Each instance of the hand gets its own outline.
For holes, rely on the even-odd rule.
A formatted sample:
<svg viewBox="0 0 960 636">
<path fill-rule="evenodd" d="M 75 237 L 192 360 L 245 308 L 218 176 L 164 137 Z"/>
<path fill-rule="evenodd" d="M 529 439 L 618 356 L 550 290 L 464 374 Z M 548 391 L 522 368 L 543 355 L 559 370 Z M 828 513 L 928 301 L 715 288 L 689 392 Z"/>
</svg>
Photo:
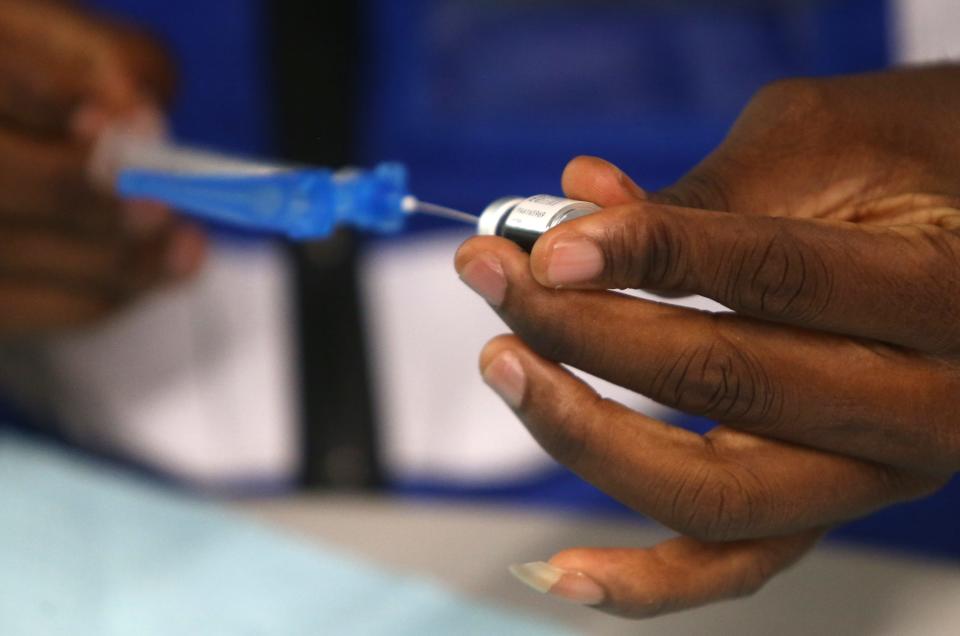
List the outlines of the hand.
<svg viewBox="0 0 960 636">
<path fill-rule="evenodd" d="M 643 616 L 752 591 L 814 544 L 823 528 L 889 504 L 935 491 L 960 467 L 960 429 L 949 408 L 960 376 L 954 359 L 960 347 L 956 221 L 953 199 L 957 181 L 941 163 L 947 150 L 938 143 L 951 121 L 931 113 L 869 118 L 871 99 L 880 111 L 892 110 L 877 77 L 842 80 L 784 85 L 760 93 L 723 146 L 672 189 L 649 197 L 613 166 L 592 158 L 574 161 L 563 176 L 567 196 L 594 201 L 608 209 L 557 228 L 539 240 L 530 258 L 500 239 L 473 239 L 458 252 L 457 267 L 465 281 L 487 298 L 520 337 L 495 340 L 481 356 L 485 379 L 513 406 L 541 444 L 558 459 L 615 497 L 688 536 L 650 550 L 576 550 L 554 556 L 551 568 L 533 567 L 556 593 L 626 615 Z M 721 420 L 724 424 L 703 437 L 675 429 L 601 399 L 557 365 L 562 362 L 611 380 L 677 408 Z M 628 298 L 604 290 L 620 286 L 709 295 L 738 313 L 714 315 Z M 696 211 L 656 202 L 714 206 L 738 214 Z M 900 140 L 905 146 L 870 147 L 880 139 Z M 792 219 L 763 217 L 763 205 L 779 216 L 809 217 Z M 891 74 L 898 93 L 907 77 Z"/>
<path fill-rule="evenodd" d="M 171 94 L 172 78 L 166 58 L 150 40 L 123 27 L 94 20 L 62 4 L 46 0 L 0 0 L 0 159 L 0 338 L 40 335 L 98 320 L 157 285 L 192 275 L 202 263 L 205 241 L 197 228 L 173 219 L 165 209 L 147 204 L 126 204 L 93 186 L 86 170 L 90 147 L 100 130 L 113 121 L 146 121 Z"/>
<path fill-rule="evenodd" d="M 960 101 L 960 66 L 939 66 L 832 78 L 784 80 L 762 89 L 747 106 L 723 144 L 676 184 L 650 198 L 677 206 L 764 216 L 827 219 L 873 225 L 940 224 L 943 208 L 951 209 L 960 193 L 957 177 L 960 149 L 955 141 L 957 130 L 956 108 Z"/>
</svg>

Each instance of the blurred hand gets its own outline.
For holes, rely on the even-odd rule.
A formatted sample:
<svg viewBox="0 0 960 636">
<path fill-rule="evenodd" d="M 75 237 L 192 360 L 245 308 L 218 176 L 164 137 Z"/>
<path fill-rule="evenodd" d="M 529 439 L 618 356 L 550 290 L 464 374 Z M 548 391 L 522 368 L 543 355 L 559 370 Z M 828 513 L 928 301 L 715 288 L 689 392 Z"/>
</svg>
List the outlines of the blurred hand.
<svg viewBox="0 0 960 636">
<path fill-rule="evenodd" d="M 752 592 L 814 544 L 824 528 L 890 504 L 933 492 L 960 468 L 960 424 L 951 408 L 960 383 L 960 227 L 955 110 L 960 104 L 960 73 L 943 68 L 773 85 L 753 100 L 723 145 L 673 188 L 649 196 L 612 165 L 589 157 L 575 160 L 563 175 L 566 195 L 604 205 L 604 212 L 564 224 L 541 238 L 529 258 L 513 245 L 496 238 L 471 239 L 457 254 L 457 268 L 464 280 L 490 302 L 518 336 L 494 340 L 482 354 L 482 372 L 550 453 L 606 492 L 686 536 L 649 550 L 572 550 L 520 572 L 553 593 L 624 615 L 645 616 Z M 705 436 L 684 432 L 600 398 L 558 364 L 567 364 L 623 385 L 676 408 L 724 423 Z M 615 287 L 707 295 L 737 312 L 717 315 L 643 301 L 605 291 Z"/>
<path fill-rule="evenodd" d="M 0 0 L 0 245 L 0 339 L 43 334 L 96 321 L 155 286 L 195 274 L 203 259 L 204 239 L 199 230 L 173 218 L 165 209 L 148 204 L 126 204 L 92 185 L 87 166 L 91 145 L 102 128 L 118 120 L 145 127 L 157 126 L 159 107 L 169 98 L 173 83 L 166 56 L 148 38 L 122 27 L 88 17 L 64 4 L 47 0 Z"/>
</svg>

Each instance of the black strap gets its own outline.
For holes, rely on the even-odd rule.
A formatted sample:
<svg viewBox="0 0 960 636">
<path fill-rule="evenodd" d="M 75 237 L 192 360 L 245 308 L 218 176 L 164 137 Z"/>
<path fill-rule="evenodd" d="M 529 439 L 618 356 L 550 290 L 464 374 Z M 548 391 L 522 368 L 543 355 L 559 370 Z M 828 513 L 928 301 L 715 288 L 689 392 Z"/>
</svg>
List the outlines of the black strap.
<svg viewBox="0 0 960 636">
<path fill-rule="evenodd" d="M 303 484 L 307 487 L 373 488 L 382 483 L 362 308 L 358 291 L 357 236 L 342 231 L 329 241 L 293 248 L 297 274 L 296 283 L 303 425 Z M 357 88 L 359 14 L 356 1 L 320 2 L 313 0 L 284 0 L 262 4 L 271 12 L 279 145 L 286 158 L 303 163 L 328 166 L 353 164 L 353 135 Z"/>
</svg>

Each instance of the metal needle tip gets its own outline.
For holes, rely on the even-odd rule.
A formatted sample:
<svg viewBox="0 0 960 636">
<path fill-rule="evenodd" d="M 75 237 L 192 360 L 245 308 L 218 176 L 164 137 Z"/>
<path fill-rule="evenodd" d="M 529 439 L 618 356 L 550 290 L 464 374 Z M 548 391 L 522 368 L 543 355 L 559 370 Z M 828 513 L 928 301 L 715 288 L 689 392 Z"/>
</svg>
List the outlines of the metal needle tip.
<svg viewBox="0 0 960 636">
<path fill-rule="evenodd" d="M 409 214 L 419 213 L 474 225 L 478 222 L 478 217 L 465 212 L 446 207 L 425 202 L 419 200 L 414 197 L 410 196 L 404 199 L 403 204 L 404 211 Z"/>
</svg>

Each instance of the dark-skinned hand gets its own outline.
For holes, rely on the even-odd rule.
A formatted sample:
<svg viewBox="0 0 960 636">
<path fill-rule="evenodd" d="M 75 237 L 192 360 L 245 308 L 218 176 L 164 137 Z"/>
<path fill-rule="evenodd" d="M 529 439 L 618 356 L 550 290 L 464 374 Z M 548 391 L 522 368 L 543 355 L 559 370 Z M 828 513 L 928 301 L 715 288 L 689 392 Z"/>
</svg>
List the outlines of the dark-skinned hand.
<svg viewBox="0 0 960 636">
<path fill-rule="evenodd" d="M 125 204 L 94 184 L 88 169 L 91 148 L 99 132 L 115 121 L 149 126 L 172 91 L 172 75 L 165 53 L 148 38 L 130 29 L 85 14 L 68 3 L 45 0 L 0 0 L 0 253 L 0 340 L 46 335 L 99 320 L 152 289 L 194 274 L 204 258 L 204 238 L 198 229 L 173 218 L 165 209 L 143 203 Z"/>
<path fill-rule="evenodd" d="M 679 532 L 683 536 L 650 549 L 575 549 L 555 555 L 548 564 L 525 565 L 517 573 L 544 591 L 624 616 L 648 616 L 750 593 L 805 553 L 830 526 L 939 489 L 960 467 L 960 424 L 951 407 L 960 384 L 960 184 L 956 110 L 960 105 L 960 70 L 944 67 L 818 80 L 791 80 L 763 89 L 749 105 L 723 144 L 680 182 L 665 191 L 648 195 L 615 167 L 593 157 L 573 160 L 563 177 L 566 195 L 602 205 L 602 212 L 561 225 L 542 237 L 529 256 L 502 238 L 470 239 L 456 255 L 459 275 L 494 307 L 516 335 L 493 340 L 481 355 L 482 372 L 550 454 L 611 495 Z M 602 398 L 560 365 L 569 365 L 637 391 L 667 405 L 722 422 L 704 437 L 672 427 Z M 622 288 L 709 296 L 734 312 L 713 314 L 636 299 L 606 290 Z"/>
</svg>

